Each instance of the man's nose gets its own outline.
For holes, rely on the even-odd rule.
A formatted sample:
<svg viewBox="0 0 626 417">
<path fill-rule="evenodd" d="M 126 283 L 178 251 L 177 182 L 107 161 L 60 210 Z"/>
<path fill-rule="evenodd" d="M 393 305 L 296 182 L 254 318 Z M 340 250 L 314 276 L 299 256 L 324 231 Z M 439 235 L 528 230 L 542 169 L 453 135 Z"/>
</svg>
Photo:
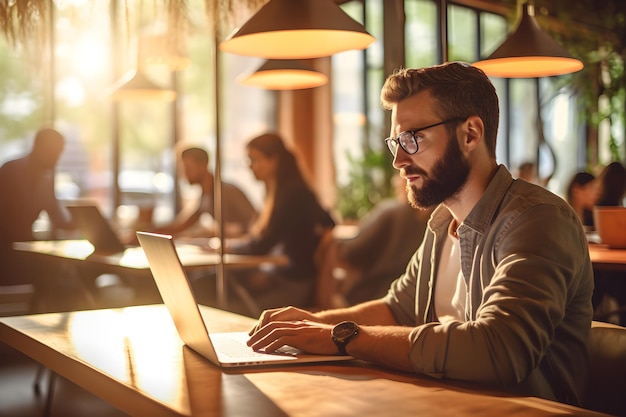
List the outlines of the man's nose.
<svg viewBox="0 0 626 417">
<path fill-rule="evenodd" d="M 410 165 L 411 160 L 411 156 L 404 151 L 401 147 L 398 147 L 392 163 L 393 167 L 399 170 L 404 167 Z"/>
</svg>

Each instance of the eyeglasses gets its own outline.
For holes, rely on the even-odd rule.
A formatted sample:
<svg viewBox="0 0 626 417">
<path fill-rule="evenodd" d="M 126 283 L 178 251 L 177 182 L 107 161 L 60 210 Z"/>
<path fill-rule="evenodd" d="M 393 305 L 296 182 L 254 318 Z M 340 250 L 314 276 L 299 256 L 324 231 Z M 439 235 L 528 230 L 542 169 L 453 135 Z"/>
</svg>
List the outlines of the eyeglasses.
<svg viewBox="0 0 626 417">
<path fill-rule="evenodd" d="M 409 155 L 415 154 L 419 150 L 418 139 L 416 137 L 416 133 L 435 127 L 453 122 L 463 121 L 463 118 L 450 118 L 424 127 L 402 132 L 396 137 L 389 137 L 384 140 L 387 145 L 389 150 L 395 158 L 399 146 Z"/>
</svg>

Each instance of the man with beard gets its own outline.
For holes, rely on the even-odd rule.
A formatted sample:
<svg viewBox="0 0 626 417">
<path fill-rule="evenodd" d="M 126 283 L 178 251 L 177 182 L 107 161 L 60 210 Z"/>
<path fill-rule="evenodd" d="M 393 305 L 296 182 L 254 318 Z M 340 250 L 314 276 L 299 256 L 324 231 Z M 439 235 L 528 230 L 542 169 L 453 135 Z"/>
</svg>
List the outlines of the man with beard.
<svg viewBox="0 0 626 417">
<path fill-rule="evenodd" d="M 326 354 L 347 353 L 361 360 L 436 377 L 485 384 L 522 395 L 532 395 L 580 406 L 587 369 L 587 347 L 592 317 L 593 276 L 586 237 L 576 214 L 564 200 L 541 187 L 522 180 L 514 180 L 508 170 L 496 162 L 495 150 L 499 115 L 497 92 L 482 70 L 461 63 L 450 63 L 429 68 L 399 70 L 387 79 L 381 93 L 382 104 L 391 111 L 391 137 L 385 140 L 394 157 L 393 165 L 405 179 L 410 200 L 417 209 L 435 207 L 423 240 L 404 273 L 392 283 L 386 297 L 343 309 L 312 313 L 289 307 L 263 313 L 248 342 L 253 348 L 271 351 L 289 344 L 309 352 Z"/>
</svg>

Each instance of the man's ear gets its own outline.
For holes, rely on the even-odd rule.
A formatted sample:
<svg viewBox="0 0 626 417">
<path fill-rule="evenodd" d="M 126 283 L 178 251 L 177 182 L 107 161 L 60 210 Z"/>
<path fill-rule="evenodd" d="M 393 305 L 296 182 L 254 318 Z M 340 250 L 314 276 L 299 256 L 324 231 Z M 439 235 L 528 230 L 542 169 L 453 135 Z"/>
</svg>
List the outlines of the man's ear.
<svg viewBox="0 0 626 417">
<path fill-rule="evenodd" d="M 480 143 L 484 141 L 484 124 L 482 120 L 479 116 L 471 116 L 466 119 L 466 132 L 465 141 L 464 145 L 468 147 L 469 150 L 473 149 L 479 145 Z"/>
</svg>

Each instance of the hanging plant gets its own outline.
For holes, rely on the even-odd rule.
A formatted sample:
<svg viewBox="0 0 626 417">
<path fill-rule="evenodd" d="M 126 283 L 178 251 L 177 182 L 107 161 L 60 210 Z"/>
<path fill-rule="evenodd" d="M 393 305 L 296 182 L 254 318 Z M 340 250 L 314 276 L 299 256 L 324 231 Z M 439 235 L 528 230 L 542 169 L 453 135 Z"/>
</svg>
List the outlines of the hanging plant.
<svg viewBox="0 0 626 417">
<path fill-rule="evenodd" d="M 13 44 L 19 43 L 36 42 L 43 43 L 50 30 L 49 19 L 49 9 L 51 2 L 50 0 L 20 0 L 6 1 L 0 2 L 0 28 L 4 36 Z"/>
<path fill-rule="evenodd" d="M 620 0 L 599 2 L 592 0 L 535 0 L 536 8 L 543 27 L 565 46 L 572 55 L 582 60 L 585 66 L 583 70 L 563 77 L 563 83 L 569 85 L 580 96 L 581 115 L 593 128 L 597 128 L 602 121 L 608 120 L 611 126 L 621 126 L 626 129 L 626 115 L 624 111 L 626 96 L 626 75 L 624 71 L 624 63 L 626 59 L 626 3 Z M 612 160 L 624 161 L 623 149 L 611 128 L 608 146 Z M 621 136 L 626 138 L 626 130 Z"/>
</svg>

